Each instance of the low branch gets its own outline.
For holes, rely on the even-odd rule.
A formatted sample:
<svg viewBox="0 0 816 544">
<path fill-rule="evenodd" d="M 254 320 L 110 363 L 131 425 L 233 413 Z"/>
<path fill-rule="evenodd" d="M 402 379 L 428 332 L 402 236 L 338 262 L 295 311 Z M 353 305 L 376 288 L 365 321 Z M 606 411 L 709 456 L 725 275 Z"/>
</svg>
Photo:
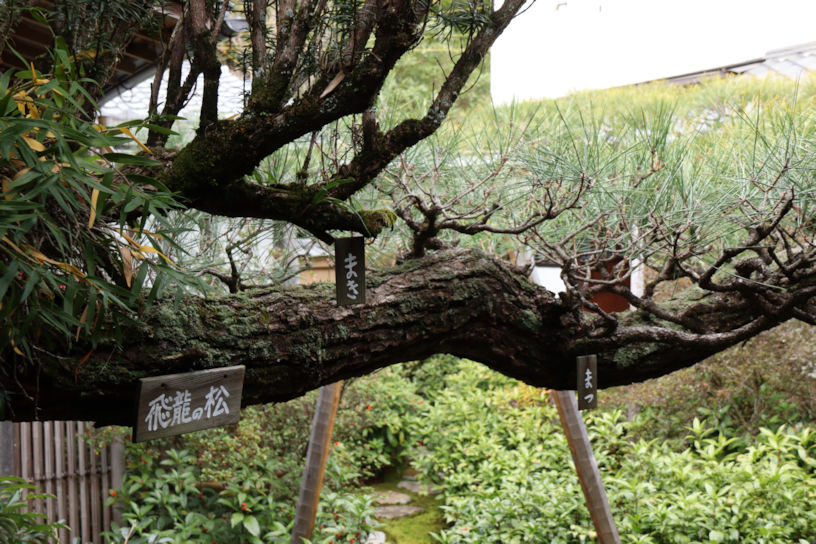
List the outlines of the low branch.
<svg viewBox="0 0 816 544">
<path fill-rule="evenodd" d="M 575 356 L 597 353 L 601 386 L 606 387 L 658 376 L 687 366 L 773 326 L 777 321 L 755 313 L 733 292 L 727 299 L 718 293 L 690 301 L 706 328 L 706 333 L 678 330 L 676 325 L 667 326 L 643 311 L 624 315 L 614 333 L 590 339 L 591 315 L 582 312 L 580 299 L 560 298 L 529 282 L 512 266 L 475 250 L 459 249 L 440 252 L 367 277 L 367 304 L 351 307 L 337 307 L 332 284 L 277 288 L 209 299 L 189 298 L 176 304 L 171 300 L 155 305 L 137 324 L 121 331 L 121 344 L 105 339 L 94 347 L 79 345 L 63 356 L 53 355 L 54 349 L 38 350 L 41 367 L 40 375 L 1 376 L 13 419 L 94 419 L 101 423 L 132 424 L 138 378 L 239 364 L 248 367 L 243 396 L 245 405 L 284 401 L 331 382 L 365 374 L 394 363 L 422 359 L 437 353 L 448 353 L 479 361 L 498 371 L 536 386 L 564 389 L 575 388 Z"/>
</svg>

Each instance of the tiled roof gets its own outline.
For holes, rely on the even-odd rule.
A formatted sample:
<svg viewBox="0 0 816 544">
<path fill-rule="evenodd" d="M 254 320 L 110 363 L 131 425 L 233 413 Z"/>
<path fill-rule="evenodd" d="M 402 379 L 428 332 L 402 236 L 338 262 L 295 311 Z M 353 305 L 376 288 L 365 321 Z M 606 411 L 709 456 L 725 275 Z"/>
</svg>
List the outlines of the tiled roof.
<svg viewBox="0 0 816 544">
<path fill-rule="evenodd" d="M 134 119 L 144 118 L 147 114 L 152 81 L 152 77 L 147 77 L 131 87 L 120 85 L 107 94 L 100 102 L 100 114 L 106 121 L 108 125 Z M 222 73 L 219 83 L 219 115 L 225 117 L 241 112 L 243 108 L 245 92 L 249 92 L 251 81 L 233 73 L 225 66 L 222 66 Z M 195 93 L 191 100 L 179 114 L 183 117 L 189 117 L 191 121 L 195 121 L 201 106 L 201 93 Z M 166 88 L 167 79 L 165 75 L 162 85 L 162 91 L 160 95 L 160 102 Z M 200 76 L 197 82 L 198 89 L 203 85 L 203 76 Z"/>
<path fill-rule="evenodd" d="M 779 75 L 795 79 L 803 75 L 807 72 L 816 70 L 816 41 L 796 46 L 770 51 L 762 58 L 749 60 L 739 63 L 666 78 L 669 82 L 680 84 L 693 83 L 709 77 L 728 74 L 749 75 L 760 77 L 771 74 Z"/>
</svg>

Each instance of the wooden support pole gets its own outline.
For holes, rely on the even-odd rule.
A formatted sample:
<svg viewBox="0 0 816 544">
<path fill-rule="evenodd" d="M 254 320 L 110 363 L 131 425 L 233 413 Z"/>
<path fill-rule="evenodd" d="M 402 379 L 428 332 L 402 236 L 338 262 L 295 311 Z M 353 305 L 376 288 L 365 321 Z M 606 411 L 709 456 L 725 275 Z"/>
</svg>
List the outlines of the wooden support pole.
<svg viewBox="0 0 816 544">
<path fill-rule="evenodd" d="M 620 538 L 612 516 L 611 511 L 596 462 L 582 417 L 579 411 L 574 391 L 551 391 L 551 397 L 557 409 L 562 425 L 564 429 L 579 479 L 600 544 L 620 544 Z"/>
<path fill-rule="evenodd" d="M 304 539 L 311 539 L 314 527 L 332 435 L 337 410 L 342 389 L 342 381 L 320 388 L 314 416 L 311 428 L 311 434 L 306 457 L 306 463 L 303 474 L 291 539 L 291 544 L 302 544 Z"/>
</svg>

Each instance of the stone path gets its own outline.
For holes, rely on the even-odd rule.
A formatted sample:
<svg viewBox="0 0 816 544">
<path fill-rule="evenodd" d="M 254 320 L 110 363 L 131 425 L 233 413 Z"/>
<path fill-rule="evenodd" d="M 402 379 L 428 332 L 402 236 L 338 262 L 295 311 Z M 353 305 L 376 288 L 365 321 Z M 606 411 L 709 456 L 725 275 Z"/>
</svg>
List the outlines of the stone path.
<svg viewBox="0 0 816 544">
<path fill-rule="evenodd" d="M 422 512 L 423 508 L 409 504 L 414 498 L 408 494 L 389 490 L 373 492 L 374 502 L 378 505 L 375 510 L 375 517 L 379 519 L 393 519 L 410 516 Z M 412 469 L 406 469 L 403 473 L 404 479 L 397 484 L 398 488 L 406 490 L 416 495 L 436 495 L 442 491 L 432 484 L 423 484 L 417 481 L 416 477 L 418 473 Z M 380 531 L 372 531 L 364 544 L 386 544 L 386 534 Z"/>
<path fill-rule="evenodd" d="M 379 505 L 376 509 L 375 517 L 381 519 L 393 519 L 412 515 L 422 511 L 421 507 L 408 505 L 412 499 L 410 495 L 393 491 L 382 491 L 374 494 L 374 501 Z"/>
<path fill-rule="evenodd" d="M 372 531 L 369 535 L 368 539 L 366 540 L 365 544 L 386 544 L 386 536 L 384 532 L 380 531 Z"/>
<path fill-rule="evenodd" d="M 435 495 L 441 493 L 441 490 L 431 484 L 424 484 L 416 481 L 404 480 L 399 483 L 398 487 L 419 495 Z"/>
<path fill-rule="evenodd" d="M 376 508 L 376 512 L 375 517 L 379 519 L 394 519 L 413 515 L 423 511 L 423 508 L 417 506 L 407 505 L 385 505 Z"/>
<path fill-rule="evenodd" d="M 406 494 L 393 491 L 378 491 L 373 494 L 374 502 L 380 505 L 402 505 L 411 502 L 412 498 Z"/>
</svg>

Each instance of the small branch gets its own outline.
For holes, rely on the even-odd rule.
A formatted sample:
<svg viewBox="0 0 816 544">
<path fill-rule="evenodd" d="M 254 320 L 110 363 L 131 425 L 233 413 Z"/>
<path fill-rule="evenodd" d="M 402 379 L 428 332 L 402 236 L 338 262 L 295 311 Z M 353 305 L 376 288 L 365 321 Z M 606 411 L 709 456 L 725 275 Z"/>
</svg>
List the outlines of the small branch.
<svg viewBox="0 0 816 544">
<path fill-rule="evenodd" d="M 247 17 L 250 27 L 250 38 L 252 53 L 252 73 L 254 77 L 263 72 L 266 68 L 266 37 L 267 31 L 266 24 L 267 0 L 252 0 L 252 9 L 248 11 Z"/>
<path fill-rule="evenodd" d="M 719 258 L 700 276 L 689 270 L 689 274 L 702 288 L 713 291 L 726 292 L 736 289 L 733 281 L 725 284 L 718 284 L 713 281 L 713 276 L 728 262 L 749 248 L 757 246 L 768 237 L 792 208 L 794 196 L 792 192 L 781 196 L 778 206 L 778 210 L 772 222 L 749 228 L 750 235 L 737 247 L 724 249 Z"/>
</svg>

